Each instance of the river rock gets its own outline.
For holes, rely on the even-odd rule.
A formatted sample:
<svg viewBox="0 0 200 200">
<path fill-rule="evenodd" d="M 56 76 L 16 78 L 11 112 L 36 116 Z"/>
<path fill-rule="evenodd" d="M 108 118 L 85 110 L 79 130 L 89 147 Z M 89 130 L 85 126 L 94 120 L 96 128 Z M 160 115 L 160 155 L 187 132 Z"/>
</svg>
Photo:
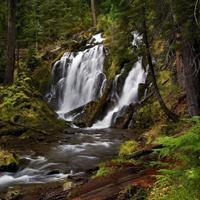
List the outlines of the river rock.
<svg viewBox="0 0 200 200">
<path fill-rule="evenodd" d="M 18 170 L 19 166 L 19 157 L 15 154 L 7 152 L 8 151 L 1 150 L 0 153 L 0 171 L 16 172 Z"/>
<path fill-rule="evenodd" d="M 6 200 L 20 200 L 22 198 L 22 194 L 19 190 L 16 190 L 12 191 L 8 191 L 6 195 Z"/>
<path fill-rule="evenodd" d="M 53 170 L 49 172 L 48 171 L 47 175 L 52 175 L 59 174 L 61 172 L 58 170 Z"/>
<path fill-rule="evenodd" d="M 76 116 L 77 116 L 83 112 L 85 107 L 85 105 L 83 106 L 81 106 L 65 114 L 64 115 L 65 118 Z"/>
<path fill-rule="evenodd" d="M 105 116 L 110 106 L 110 94 L 112 87 L 112 82 L 108 82 L 103 95 L 96 101 L 93 101 L 85 105 L 84 110 L 79 115 L 75 117 L 73 123 L 79 127 L 90 127 L 97 119 L 100 120 Z"/>
<path fill-rule="evenodd" d="M 77 130 L 76 132 L 76 129 L 72 128 L 68 128 L 64 130 L 64 133 L 67 134 L 72 135 L 76 134 Z"/>
</svg>

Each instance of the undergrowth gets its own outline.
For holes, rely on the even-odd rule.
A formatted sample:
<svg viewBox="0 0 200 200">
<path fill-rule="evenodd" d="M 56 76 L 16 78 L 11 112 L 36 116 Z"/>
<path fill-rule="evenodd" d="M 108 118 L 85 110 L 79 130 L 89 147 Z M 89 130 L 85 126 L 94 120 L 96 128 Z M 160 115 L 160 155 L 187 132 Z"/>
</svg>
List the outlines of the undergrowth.
<svg viewBox="0 0 200 200">
<path fill-rule="evenodd" d="M 166 137 L 161 139 L 160 142 L 166 146 L 158 151 L 160 156 L 164 158 L 169 157 L 175 161 L 171 165 L 169 169 L 164 169 L 160 170 L 161 174 L 157 176 L 157 181 L 148 198 L 150 200 L 196 200 L 200 199 L 200 192 L 199 194 L 200 186 L 199 184 L 200 180 L 200 156 L 199 158 L 200 152 L 200 117 L 196 117 L 192 119 L 193 124 L 192 128 L 188 130 L 185 134 L 175 138 L 173 137 Z"/>
</svg>

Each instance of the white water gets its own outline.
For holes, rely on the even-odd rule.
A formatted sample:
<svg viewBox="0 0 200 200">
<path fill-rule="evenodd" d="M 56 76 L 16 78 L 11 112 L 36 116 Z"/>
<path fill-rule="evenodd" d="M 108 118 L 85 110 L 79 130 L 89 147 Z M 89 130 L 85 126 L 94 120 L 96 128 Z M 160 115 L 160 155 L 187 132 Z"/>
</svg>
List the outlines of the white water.
<svg viewBox="0 0 200 200">
<path fill-rule="evenodd" d="M 0 190 L 3 188 L 14 185 L 25 184 L 32 184 L 49 182 L 54 181 L 62 180 L 68 176 L 68 174 L 58 173 L 60 174 L 50 175 L 48 177 L 47 173 L 48 171 L 47 169 L 51 167 L 49 166 L 56 166 L 60 163 L 49 163 L 47 159 L 45 157 L 41 156 L 40 156 L 33 158 L 29 156 L 25 156 L 21 158 L 25 160 L 29 163 L 28 164 L 25 169 L 20 169 L 18 172 L 14 173 L 4 172 L 6 173 L 0 173 Z"/>
<path fill-rule="evenodd" d="M 103 44 L 99 44 L 104 40 L 101 36 L 101 34 L 96 34 L 91 40 L 91 42 L 94 46 L 93 47 L 80 52 L 74 53 L 75 52 L 70 53 L 68 52 L 64 54 L 60 61 L 56 62 L 54 67 L 52 73 L 53 80 L 60 79 L 51 85 L 51 89 L 49 101 L 51 101 L 53 95 L 57 100 L 57 113 L 61 118 L 65 118 L 64 115 L 69 112 L 88 103 L 89 102 L 95 100 L 103 93 L 103 89 L 106 81 L 106 77 L 103 72 L 104 60 L 104 49 Z M 70 120 L 74 118 L 69 117 Z M 60 76 L 57 79 L 56 76 Z M 98 45 L 95 45 L 94 44 L 98 43 Z"/>
<path fill-rule="evenodd" d="M 140 83 L 145 83 L 146 78 L 146 74 L 142 66 L 142 59 L 138 59 L 140 60 L 134 65 L 132 69 L 129 73 L 126 79 L 123 89 L 122 94 L 120 97 L 118 102 L 114 108 L 110 110 L 103 120 L 99 121 L 98 121 L 90 128 L 97 129 L 109 128 L 111 125 L 112 118 L 114 113 L 119 112 L 123 107 L 131 104 L 137 102 L 138 98 L 138 87 Z"/>
<path fill-rule="evenodd" d="M 93 36 L 92 37 L 91 39 L 87 45 L 90 45 L 91 43 L 95 44 L 96 43 L 101 43 L 105 40 L 102 36 L 102 33 L 98 33 L 100 34 L 97 34 Z"/>
<path fill-rule="evenodd" d="M 55 101 L 56 98 L 57 112 L 60 118 L 71 121 L 80 113 L 77 113 L 78 110 L 73 113 L 68 113 L 96 99 L 100 96 L 102 96 L 107 82 L 105 74 L 103 73 L 104 61 L 105 57 L 103 44 L 101 44 L 104 40 L 101 33 L 98 34 L 93 36 L 87 45 L 85 45 L 89 48 L 83 51 L 75 53 L 75 52 L 70 53 L 68 52 L 64 54 L 60 61 L 56 62 L 52 73 L 53 81 L 50 95 L 50 102 L 53 96 Z M 116 101 L 115 105 L 107 114 L 104 119 L 95 123 L 92 127 L 96 129 L 106 128 L 110 127 L 114 113 L 119 113 L 125 105 L 126 106 L 137 101 L 138 91 L 138 85 L 145 82 L 146 78 L 146 74 L 142 67 L 142 59 L 138 57 L 138 62 L 134 65 L 132 69 L 129 73 L 125 82 L 121 95 L 118 94 L 117 89 L 118 85 L 117 84 L 120 74 L 115 77 L 111 94 L 111 98 Z M 131 44 L 134 48 L 138 48 L 139 45 L 142 41 L 142 35 L 135 31 L 136 32 L 132 32 L 133 40 Z"/>
<path fill-rule="evenodd" d="M 133 37 L 132 46 L 138 48 L 139 44 L 143 43 L 142 42 L 143 36 L 136 31 L 133 31 L 132 34 Z"/>
<path fill-rule="evenodd" d="M 114 136 L 111 135 L 110 132 L 102 131 L 95 132 L 83 131 L 79 130 L 74 132 L 73 136 L 69 138 L 69 135 L 65 134 L 63 140 L 69 143 L 64 142 L 58 145 L 56 142 L 52 147 L 50 144 L 49 149 L 43 148 L 45 149 L 42 156 L 34 156 L 35 154 L 33 150 L 31 150 L 31 155 L 25 154 L 21 159 L 20 163 L 23 163 L 17 172 L 0 172 L 0 192 L 5 189 L 9 187 L 14 187 L 18 185 L 25 185 L 32 184 L 45 183 L 57 181 L 62 181 L 71 175 L 78 175 L 84 171 L 88 169 L 92 169 L 96 167 L 100 161 L 104 161 L 109 159 L 114 156 L 118 149 L 118 148 L 122 141 L 121 133 L 117 134 L 116 131 Z M 46 143 L 45 143 L 41 144 L 46 146 Z"/>
<path fill-rule="evenodd" d="M 68 67 L 66 80 L 65 83 L 64 97 L 63 100 L 59 106 L 58 114 L 64 114 L 89 102 L 96 99 L 96 92 L 98 88 L 98 79 L 101 73 L 102 75 L 103 73 L 103 65 L 104 61 L 103 50 L 103 45 L 98 45 L 94 47 L 83 52 L 79 52 L 77 56 L 73 58 L 71 65 Z"/>
</svg>

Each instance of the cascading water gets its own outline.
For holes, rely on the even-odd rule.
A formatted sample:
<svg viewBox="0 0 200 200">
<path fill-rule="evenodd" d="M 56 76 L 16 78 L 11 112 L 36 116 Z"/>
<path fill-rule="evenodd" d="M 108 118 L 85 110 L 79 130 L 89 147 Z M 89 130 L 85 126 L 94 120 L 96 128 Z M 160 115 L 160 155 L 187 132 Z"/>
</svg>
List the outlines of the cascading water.
<svg viewBox="0 0 200 200">
<path fill-rule="evenodd" d="M 104 118 L 103 120 L 99 121 L 98 121 L 94 124 L 93 124 L 92 128 L 95 129 L 109 128 L 111 125 L 111 123 L 114 113 L 118 113 L 123 107 L 131 104 L 136 102 L 138 97 L 138 87 L 140 83 L 145 83 L 146 78 L 146 74 L 142 66 L 142 61 L 141 57 L 135 65 L 134 65 L 132 69 L 129 73 L 126 79 L 123 89 L 122 94 L 120 97 L 118 102 L 114 108 L 110 110 Z"/>
<path fill-rule="evenodd" d="M 68 52 L 64 54 L 60 61 L 56 62 L 53 69 L 52 74 L 52 78 L 51 91 L 47 96 L 50 103 L 54 101 L 54 104 L 56 104 L 56 109 L 58 114 L 61 118 L 65 118 L 65 114 L 98 98 L 102 93 L 106 77 L 103 72 L 104 60 L 104 48 L 102 43 L 103 39 L 100 34 L 96 34 L 90 41 L 89 45 L 93 45 L 93 47 L 87 49 L 81 52 L 74 52 L 70 53 Z M 70 118 L 67 119 L 70 120 Z"/>
<path fill-rule="evenodd" d="M 102 95 L 107 81 L 104 72 L 103 74 L 105 54 L 104 53 L 104 48 L 102 43 L 104 39 L 102 38 L 101 33 L 93 36 L 86 46 L 89 49 L 79 52 L 65 53 L 59 61 L 55 63 L 52 73 L 52 78 L 51 91 L 48 95 L 49 102 L 56 105 L 56 109 L 59 116 L 64 119 L 69 121 L 73 121 L 77 114 L 80 114 L 78 110 L 74 112 L 70 112 L 90 102 L 95 100 Z M 107 114 L 101 121 L 98 121 L 91 127 L 95 129 L 106 128 L 111 126 L 113 119 L 117 117 L 120 112 L 124 107 L 136 102 L 138 95 L 138 87 L 140 83 L 145 83 L 146 78 L 146 74 L 142 66 L 142 58 L 138 58 L 138 60 L 129 73 L 125 81 L 123 88 L 118 95 L 118 80 L 121 74 L 117 75 L 113 83 L 113 87 L 111 93 L 111 97 L 115 101 L 115 105 Z M 142 36 L 137 32 L 132 32 L 133 39 L 132 44 L 134 48 L 138 48 L 138 46 L 142 41 Z"/>
</svg>

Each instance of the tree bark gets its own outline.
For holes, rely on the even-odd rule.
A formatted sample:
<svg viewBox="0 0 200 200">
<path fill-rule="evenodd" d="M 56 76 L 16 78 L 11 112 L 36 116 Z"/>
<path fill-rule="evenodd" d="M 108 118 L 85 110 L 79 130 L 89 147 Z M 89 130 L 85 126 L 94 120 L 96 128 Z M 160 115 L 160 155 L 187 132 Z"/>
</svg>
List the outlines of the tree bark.
<svg viewBox="0 0 200 200">
<path fill-rule="evenodd" d="M 97 28 L 96 27 L 97 23 L 96 11 L 96 7 L 95 0 L 91 0 L 91 7 L 92 13 L 93 23 L 93 27 Z"/>
<path fill-rule="evenodd" d="M 5 75 L 5 84 L 12 84 L 14 79 L 14 75 L 15 59 L 15 54 L 16 36 L 16 0 L 9 0 L 8 23 L 7 43 L 7 65 Z"/>
<path fill-rule="evenodd" d="M 183 58 L 185 77 L 185 86 L 187 97 L 188 111 L 190 116 L 200 116 L 200 49 L 198 44 L 194 41 L 189 41 L 188 39 L 184 38 L 182 40 L 182 46 Z"/>
<path fill-rule="evenodd" d="M 143 22 L 143 38 L 146 49 L 146 54 L 149 66 L 149 70 L 151 75 L 152 81 L 152 83 L 154 87 L 156 97 L 161 107 L 164 112 L 168 117 L 170 119 L 174 121 L 178 120 L 178 116 L 174 113 L 170 111 L 164 102 L 161 95 L 158 87 L 156 78 L 154 69 L 154 65 L 152 61 L 152 58 L 150 50 L 150 46 L 148 38 L 147 28 L 146 21 L 146 5 L 144 1 L 143 8 L 143 13 L 144 17 Z"/>
<path fill-rule="evenodd" d="M 185 89 L 185 75 L 184 71 L 183 56 L 182 51 L 179 49 L 177 49 L 176 52 L 176 57 L 175 61 L 176 67 L 176 75 L 178 83 L 181 87 Z M 181 34 L 179 29 L 178 27 L 176 32 L 175 33 L 176 43 L 179 47 L 181 44 Z"/>
</svg>

